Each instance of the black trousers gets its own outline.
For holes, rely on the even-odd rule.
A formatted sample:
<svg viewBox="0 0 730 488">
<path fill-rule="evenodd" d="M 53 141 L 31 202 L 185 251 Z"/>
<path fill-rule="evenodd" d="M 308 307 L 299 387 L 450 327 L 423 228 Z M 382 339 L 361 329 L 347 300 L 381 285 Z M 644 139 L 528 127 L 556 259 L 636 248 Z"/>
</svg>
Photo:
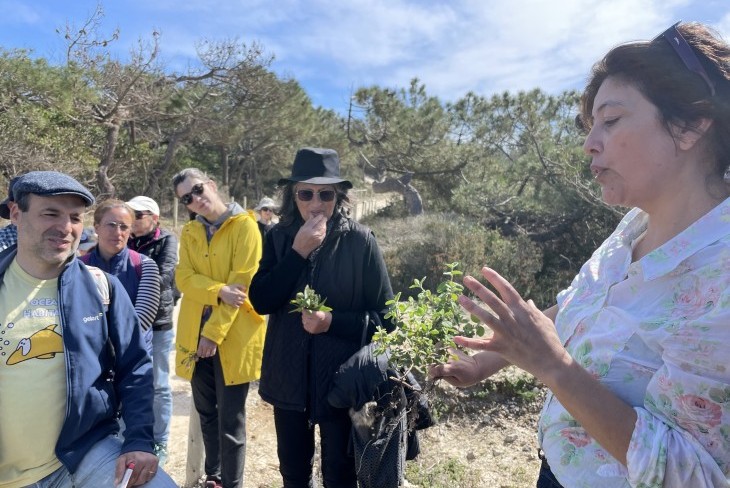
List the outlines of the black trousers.
<svg viewBox="0 0 730 488">
<path fill-rule="evenodd" d="M 277 449 L 284 488 L 313 488 L 312 472 L 315 446 L 314 425 L 309 422 L 309 413 L 282 409 L 274 407 L 274 416 L 277 438 Z M 337 410 L 337 416 L 329 421 L 319 423 L 321 448 L 323 484 L 325 488 L 356 488 L 357 484 L 354 459 L 348 449 L 351 429 L 351 423 L 347 410 Z"/>
<path fill-rule="evenodd" d="M 219 354 L 217 352 L 213 357 L 201 359 L 197 361 L 191 382 L 192 392 L 195 407 L 199 415 L 205 451 L 205 474 L 221 481 L 223 488 L 239 488 L 243 486 L 243 476 L 245 460 L 246 436 L 245 404 L 249 388 L 249 383 L 234 385 L 225 385 Z"/>
<path fill-rule="evenodd" d="M 540 457 L 542 461 L 538 479 L 536 484 L 536 488 L 563 488 L 562 486 L 555 477 L 550 468 L 550 467 L 541 451 L 540 452 Z"/>
</svg>

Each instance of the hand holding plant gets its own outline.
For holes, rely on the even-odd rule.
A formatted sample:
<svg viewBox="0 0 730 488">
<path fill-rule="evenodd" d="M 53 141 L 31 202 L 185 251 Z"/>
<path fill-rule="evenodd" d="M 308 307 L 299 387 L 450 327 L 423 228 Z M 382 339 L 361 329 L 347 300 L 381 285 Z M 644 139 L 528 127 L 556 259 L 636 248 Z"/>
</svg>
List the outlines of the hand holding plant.
<svg viewBox="0 0 730 488">
<path fill-rule="evenodd" d="M 421 290 L 416 298 L 411 297 L 406 301 L 400 302 L 400 292 L 388 303 L 389 311 L 385 318 L 392 320 L 397 329 L 390 333 L 379 327 L 372 340 L 378 344 L 376 355 L 389 350 L 391 364 L 409 371 L 413 369 L 425 373 L 431 365 L 444 363 L 454 356 L 448 349 L 457 347 L 453 340 L 456 335 L 471 337 L 483 335 L 485 330 L 482 324 L 463 310 L 458 302 L 458 296 L 463 293 L 464 287 L 454 279 L 464 274 L 458 268 L 458 262 L 447 264 L 447 269 L 444 273 L 449 279 L 439 284 L 435 293 L 423 288 L 424 279 L 415 279 L 410 288 Z"/>
<path fill-rule="evenodd" d="M 305 310 L 326 312 L 331 311 L 333 309 L 325 305 L 326 299 L 322 300 L 320 296 L 307 284 L 302 292 L 297 293 L 296 298 L 289 302 L 297 306 L 289 313 L 302 312 Z"/>
</svg>

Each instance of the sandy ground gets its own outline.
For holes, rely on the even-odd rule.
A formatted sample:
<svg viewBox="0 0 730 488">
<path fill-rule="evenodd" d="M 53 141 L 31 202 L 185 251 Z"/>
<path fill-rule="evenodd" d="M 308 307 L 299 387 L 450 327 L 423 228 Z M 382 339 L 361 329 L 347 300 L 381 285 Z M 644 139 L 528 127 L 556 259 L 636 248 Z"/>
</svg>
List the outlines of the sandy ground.
<svg viewBox="0 0 730 488">
<path fill-rule="evenodd" d="M 247 402 L 247 454 L 245 470 L 245 482 L 248 487 L 274 487 L 279 480 L 278 463 L 276 456 L 276 445 L 272 411 L 271 406 L 260 400 L 255 383 L 250 390 Z M 181 487 L 185 486 L 188 445 L 188 435 L 189 417 L 192 410 L 192 404 L 190 386 L 189 382 L 178 377 L 173 377 L 173 417 L 171 427 L 168 461 L 164 468 Z"/>
<path fill-rule="evenodd" d="M 535 486 L 540 463 L 537 457 L 536 423 L 541 401 L 541 394 L 532 402 L 523 402 L 513 395 L 498 394 L 500 384 L 508 385 L 524 374 L 513 368 L 508 368 L 499 374 L 492 385 L 460 390 L 447 385 L 440 387 L 437 407 L 442 413 L 437 425 L 420 432 L 421 453 L 417 459 L 409 462 L 408 470 L 417 472 L 421 480 L 419 484 L 407 482 L 406 488 L 526 488 Z M 253 382 L 247 400 L 247 448 L 244 482 L 247 488 L 274 488 L 282 486 L 278 465 L 272 407 L 258 396 L 258 383 Z M 173 409 L 168 460 L 164 468 L 181 488 L 193 488 L 197 483 L 186 484 L 189 419 L 193 412 L 190 383 L 173 374 L 171 381 L 173 392 Z M 174 373 L 174 351 L 170 356 L 171 369 Z M 448 471 L 461 473 L 460 477 Z"/>
<path fill-rule="evenodd" d="M 460 391 L 453 390 L 450 397 L 464 405 L 451 409 L 450 413 L 441 418 L 436 426 L 421 432 L 422 454 L 414 461 L 420 473 L 440 471 L 445 460 L 455 460 L 469 471 L 462 482 L 451 486 L 466 488 L 486 487 L 509 488 L 523 488 L 535 486 L 539 464 L 536 454 L 535 425 L 537 409 L 533 407 L 528 411 L 510 402 L 474 400 Z M 247 454 L 244 478 L 246 487 L 269 488 L 282 486 L 278 470 L 272 408 L 259 397 L 256 384 L 252 384 L 247 403 Z M 181 487 L 194 486 L 185 484 L 188 446 L 188 427 L 191 410 L 191 395 L 189 382 L 175 376 L 172 380 L 174 392 L 174 405 L 168 461 L 164 468 Z M 421 482 L 420 487 L 450 486 L 438 483 Z M 408 484 L 413 487 L 420 485 Z"/>
</svg>

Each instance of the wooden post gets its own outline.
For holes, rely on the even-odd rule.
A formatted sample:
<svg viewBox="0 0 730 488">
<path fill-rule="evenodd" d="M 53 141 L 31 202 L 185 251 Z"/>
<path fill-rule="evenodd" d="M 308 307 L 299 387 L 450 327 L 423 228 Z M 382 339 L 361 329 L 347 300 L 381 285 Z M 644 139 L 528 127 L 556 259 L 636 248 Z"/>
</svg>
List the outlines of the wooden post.
<svg viewBox="0 0 730 488">
<path fill-rule="evenodd" d="M 196 486 L 199 479 L 205 474 L 204 469 L 204 448 L 200 423 L 200 418 L 195 408 L 192 397 L 189 419 L 188 444 L 187 449 L 187 460 L 185 486 L 189 488 Z"/>
<path fill-rule="evenodd" d="M 196 487 L 199 479 L 204 475 L 204 446 L 202 438 L 202 433 L 200 425 L 200 418 L 195 408 L 193 399 L 191 395 L 188 422 L 188 438 L 187 447 L 186 474 L 184 487 L 189 488 Z M 180 309 L 180 301 L 174 306 L 173 316 L 174 326 L 173 330 L 177 331 L 178 317 Z M 173 214 L 176 220 L 177 217 L 177 202 L 175 200 Z M 174 364 L 175 353 L 170 355 L 170 360 L 173 361 L 172 370 L 174 372 Z"/>
</svg>

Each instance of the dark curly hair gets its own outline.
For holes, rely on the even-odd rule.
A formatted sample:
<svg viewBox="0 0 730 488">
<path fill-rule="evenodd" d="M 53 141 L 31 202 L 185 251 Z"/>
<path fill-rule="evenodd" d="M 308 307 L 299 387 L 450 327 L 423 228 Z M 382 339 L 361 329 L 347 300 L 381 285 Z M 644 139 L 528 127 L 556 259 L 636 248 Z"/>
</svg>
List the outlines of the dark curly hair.
<svg viewBox="0 0 730 488">
<path fill-rule="evenodd" d="M 722 177 L 728 168 L 730 157 L 730 46 L 716 33 L 700 23 L 682 23 L 676 27 L 697 56 L 715 89 L 714 96 L 705 80 L 696 73 L 688 69 L 668 41 L 662 35 L 651 41 L 627 43 L 614 48 L 600 61 L 594 65 L 581 100 L 581 112 L 576 122 L 586 131 L 592 127 L 592 114 L 594 99 L 603 82 L 610 77 L 620 79 L 635 87 L 658 109 L 662 123 L 672 136 L 671 124 L 692 130 L 702 118 L 714 120 L 704 137 L 708 157 L 714 158 L 716 172 Z"/>
</svg>

